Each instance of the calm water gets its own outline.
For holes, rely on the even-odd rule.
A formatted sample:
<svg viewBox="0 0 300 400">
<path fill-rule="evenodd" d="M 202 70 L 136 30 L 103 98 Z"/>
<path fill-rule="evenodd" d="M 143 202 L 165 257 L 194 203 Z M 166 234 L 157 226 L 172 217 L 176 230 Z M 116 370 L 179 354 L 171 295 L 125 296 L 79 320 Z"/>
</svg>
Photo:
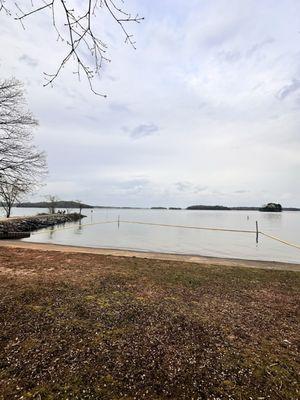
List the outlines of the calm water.
<svg viewBox="0 0 300 400">
<path fill-rule="evenodd" d="M 92 210 L 84 210 L 85 218 L 79 223 L 65 224 L 66 229 L 58 228 L 48 228 L 32 234 L 26 241 L 62 244 L 80 246 L 127 249 L 202 255 L 250 259 L 271 260 L 300 263 L 300 250 L 285 245 L 260 236 L 258 246 L 255 242 L 255 234 L 246 234 L 226 232 L 216 232 L 177 228 L 149 226 L 120 223 L 119 229 L 117 223 L 84 226 L 87 224 L 115 220 L 120 216 L 120 220 L 138 221 L 156 223 L 239 229 L 255 230 L 255 221 L 258 221 L 260 230 L 296 244 L 300 244 L 300 212 L 264 213 L 257 212 L 231 211 L 143 210 L 122 210 L 96 209 Z M 47 210 L 37 209 L 14 209 L 13 215 L 33 215 Z"/>
</svg>

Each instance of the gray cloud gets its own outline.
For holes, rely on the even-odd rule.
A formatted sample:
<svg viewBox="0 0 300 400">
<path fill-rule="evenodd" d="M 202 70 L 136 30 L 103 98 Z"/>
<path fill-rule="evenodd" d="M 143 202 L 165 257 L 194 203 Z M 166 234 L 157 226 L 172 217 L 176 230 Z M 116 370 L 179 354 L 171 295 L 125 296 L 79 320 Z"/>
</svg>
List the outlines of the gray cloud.
<svg viewBox="0 0 300 400">
<path fill-rule="evenodd" d="M 239 26 L 234 22 L 230 21 L 232 22 L 222 24 L 218 27 L 213 27 L 215 28 L 211 30 L 205 35 L 204 36 L 204 41 L 207 47 L 218 47 L 225 43 L 229 41 L 235 36 L 237 35 L 239 30 Z"/>
<path fill-rule="evenodd" d="M 134 178 L 136 179 L 126 180 L 118 183 L 117 187 L 118 187 L 125 190 L 140 190 L 148 184 L 149 184 L 149 180 L 145 178 Z"/>
<path fill-rule="evenodd" d="M 154 134 L 159 131 L 159 127 L 154 124 L 142 124 L 130 131 L 130 136 L 134 139 L 140 139 L 145 137 L 150 136 Z"/>
<path fill-rule="evenodd" d="M 208 187 L 206 186 L 196 185 L 195 188 L 194 193 L 201 193 L 207 191 Z"/>
<path fill-rule="evenodd" d="M 176 182 L 175 184 L 176 188 L 179 192 L 188 192 L 196 194 L 198 193 L 202 193 L 206 191 L 207 191 L 208 187 L 207 186 L 197 185 L 196 183 L 196 185 L 190 182 L 184 181 L 180 182 Z"/>
<path fill-rule="evenodd" d="M 277 96 L 278 99 L 283 100 L 291 94 L 299 90 L 300 88 L 300 80 L 296 79 L 293 79 L 292 82 L 287 85 L 286 85 L 278 91 Z"/>
<path fill-rule="evenodd" d="M 234 63 L 240 60 L 241 58 L 241 54 L 239 51 L 235 51 L 231 50 L 232 51 L 223 51 L 219 52 L 219 58 L 224 61 L 230 63 Z"/>
<path fill-rule="evenodd" d="M 242 194 L 249 193 L 249 190 L 235 190 L 234 193 L 237 194 Z"/>
<path fill-rule="evenodd" d="M 252 55 L 260 50 L 266 46 L 275 42 L 275 39 L 271 38 L 266 38 L 266 39 L 257 43 L 256 43 L 249 48 L 246 54 L 248 58 L 249 57 L 252 56 Z"/>
<path fill-rule="evenodd" d="M 245 51 L 241 50 L 221 50 L 218 54 L 219 59 L 226 62 L 231 63 L 236 63 L 241 60 L 245 58 L 247 58 L 246 59 L 251 57 L 262 49 L 276 41 L 272 38 L 268 38 L 264 40 L 259 42 L 258 42 L 253 45 L 249 47 L 249 49 Z"/>
<path fill-rule="evenodd" d="M 38 61 L 35 59 L 31 57 L 26 54 L 23 54 L 20 58 L 19 56 L 19 61 L 23 62 L 29 66 L 32 67 L 36 67 L 38 65 Z"/>
<path fill-rule="evenodd" d="M 176 182 L 175 185 L 178 191 L 185 191 L 191 188 L 192 184 L 189 182 Z"/>
<path fill-rule="evenodd" d="M 111 102 L 109 105 L 110 110 L 116 113 L 129 113 L 130 111 L 129 107 L 125 104 L 120 103 L 116 102 Z"/>
</svg>

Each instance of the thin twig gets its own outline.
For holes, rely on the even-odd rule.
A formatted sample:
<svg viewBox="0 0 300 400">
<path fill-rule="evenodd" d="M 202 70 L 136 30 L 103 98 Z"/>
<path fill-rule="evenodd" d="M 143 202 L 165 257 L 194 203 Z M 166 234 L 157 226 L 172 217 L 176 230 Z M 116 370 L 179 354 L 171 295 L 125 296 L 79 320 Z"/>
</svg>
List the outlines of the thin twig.
<svg viewBox="0 0 300 400">
<path fill-rule="evenodd" d="M 85 75 L 89 83 L 90 88 L 94 94 L 106 97 L 106 95 L 96 92 L 93 87 L 93 80 L 95 76 L 99 74 L 104 62 L 111 62 L 106 53 L 108 45 L 94 33 L 94 28 L 91 17 L 96 15 L 97 10 L 103 8 L 107 10 L 113 21 L 117 23 L 125 36 L 125 43 L 129 43 L 136 50 L 135 42 L 132 35 L 127 30 L 126 24 L 131 22 L 140 23 L 144 18 L 138 15 L 134 16 L 127 12 L 123 8 L 124 0 L 87 0 L 87 6 L 83 12 L 79 12 L 76 6 L 69 8 L 66 0 L 45 0 L 42 5 L 35 7 L 31 1 L 32 9 L 26 12 L 22 10 L 18 3 L 14 3 L 17 9 L 17 13 L 15 19 L 19 21 L 25 30 L 24 22 L 28 17 L 46 11 L 47 9 L 51 10 L 51 22 L 57 34 L 57 39 L 65 43 L 69 48 L 65 56 L 60 63 L 55 73 L 44 73 L 47 81 L 43 86 L 52 85 L 64 67 L 69 61 L 74 60 L 77 65 L 75 73 L 79 79 L 82 72 Z M 62 27 L 66 28 L 65 34 L 57 25 L 56 14 L 60 8 L 64 20 Z M 92 56 L 93 61 L 88 62 L 83 59 L 84 49 L 88 51 Z M 0 0 L 0 11 L 3 10 L 7 13 L 11 13 L 4 4 L 6 0 Z M 121 3 L 122 7 L 117 4 Z"/>
</svg>

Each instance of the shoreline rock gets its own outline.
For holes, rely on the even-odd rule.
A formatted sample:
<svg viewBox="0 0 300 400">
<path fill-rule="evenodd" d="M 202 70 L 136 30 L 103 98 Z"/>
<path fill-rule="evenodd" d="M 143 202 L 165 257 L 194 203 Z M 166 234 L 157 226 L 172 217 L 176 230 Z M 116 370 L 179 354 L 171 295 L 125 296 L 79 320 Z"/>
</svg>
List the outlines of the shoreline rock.
<svg viewBox="0 0 300 400">
<path fill-rule="evenodd" d="M 64 224 L 68 222 L 73 222 L 78 221 L 85 217 L 85 216 L 78 213 L 71 213 L 69 214 L 48 214 L 32 216 L 17 217 L 17 218 L 2 220 L 0 222 L 0 232 L 31 232 L 36 230 L 53 226 L 58 225 Z"/>
</svg>

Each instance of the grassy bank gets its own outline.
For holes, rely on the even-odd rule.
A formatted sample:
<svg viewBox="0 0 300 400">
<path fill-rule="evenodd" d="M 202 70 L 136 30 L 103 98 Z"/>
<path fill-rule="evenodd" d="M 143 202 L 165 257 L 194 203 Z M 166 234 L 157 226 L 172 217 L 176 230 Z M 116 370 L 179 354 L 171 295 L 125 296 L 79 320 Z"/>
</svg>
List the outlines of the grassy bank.
<svg viewBox="0 0 300 400">
<path fill-rule="evenodd" d="M 43 252 L 32 250 L 0 248 L 0 272 L 1 276 L 0 299 L 1 321 L 0 342 L 0 399 L 219 399 L 298 399 L 299 360 L 297 361 L 297 336 L 300 330 L 298 310 L 300 281 L 300 273 L 290 272 L 215 266 L 170 261 L 52 252 Z"/>
</svg>

